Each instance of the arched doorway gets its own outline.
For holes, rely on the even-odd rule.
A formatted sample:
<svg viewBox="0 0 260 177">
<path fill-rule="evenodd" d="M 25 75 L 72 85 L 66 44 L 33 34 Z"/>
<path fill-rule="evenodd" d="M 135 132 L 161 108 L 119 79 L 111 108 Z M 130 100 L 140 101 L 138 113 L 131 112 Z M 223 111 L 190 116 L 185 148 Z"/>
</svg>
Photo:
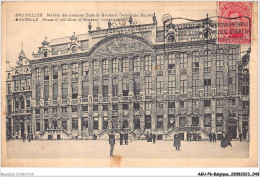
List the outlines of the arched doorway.
<svg viewBox="0 0 260 177">
<path fill-rule="evenodd" d="M 122 126 L 122 128 L 128 128 L 128 121 L 126 120 L 124 120 Z"/>
</svg>

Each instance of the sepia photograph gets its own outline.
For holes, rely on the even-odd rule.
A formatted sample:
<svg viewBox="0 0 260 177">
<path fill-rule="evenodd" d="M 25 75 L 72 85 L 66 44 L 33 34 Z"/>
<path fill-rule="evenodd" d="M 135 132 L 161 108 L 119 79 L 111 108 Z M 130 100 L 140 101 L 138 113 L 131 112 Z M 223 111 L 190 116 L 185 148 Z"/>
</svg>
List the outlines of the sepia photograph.
<svg viewBox="0 0 260 177">
<path fill-rule="evenodd" d="M 254 167 L 258 166 L 258 27 L 258 3 L 247 1 L 229 2 L 223 1 L 197 2 L 122 2 L 2 2 L 2 9 L 1 106 L 1 151 L 3 167 Z"/>
</svg>

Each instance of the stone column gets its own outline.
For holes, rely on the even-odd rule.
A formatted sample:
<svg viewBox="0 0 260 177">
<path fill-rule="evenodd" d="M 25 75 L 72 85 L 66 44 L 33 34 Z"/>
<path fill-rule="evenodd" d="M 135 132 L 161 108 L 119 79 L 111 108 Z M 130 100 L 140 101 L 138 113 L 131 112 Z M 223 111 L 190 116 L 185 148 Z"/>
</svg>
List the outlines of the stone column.
<svg viewBox="0 0 260 177">
<path fill-rule="evenodd" d="M 44 69 L 42 66 L 40 69 L 41 74 L 40 83 L 41 90 L 40 101 L 40 131 L 43 132 L 44 130 Z"/>
<path fill-rule="evenodd" d="M 93 59 L 89 59 L 89 102 L 88 107 L 89 105 L 88 110 L 89 115 L 88 118 L 88 125 L 89 139 L 92 139 L 93 137 L 93 71 L 94 73 L 93 68 Z"/>
<path fill-rule="evenodd" d="M 227 122 L 229 117 L 229 113 L 228 96 L 228 80 L 229 76 L 228 71 L 228 48 L 226 48 L 228 47 L 224 48 L 224 59 L 223 63 L 224 61 L 223 72 L 223 77 L 224 75 L 223 80 L 224 85 L 223 88 L 224 95 L 223 104 L 223 132 L 226 132 L 227 134 Z"/>
<path fill-rule="evenodd" d="M 112 58 L 108 58 L 108 69 L 109 67 L 108 74 L 108 78 L 109 82 L 108 89 L 108 101 L 109 99 L 108 108 L 108 126 L 110 130 L 112 127 Z"/>
<path fill-rule="evenodd" d="M 72 72 L 72 68 L 71 63 L 67 63 L 68 67 L 68 96 L 67 98 L 69 102 L 67 109 L 67 113 L 69 120 L 68 118 L 67 127 L 68 133 L 71 133 L 72 129 L 72 109 L 70 101 L 72 100 L 72 87 L 71 83 L 72 84 L 71 80 Z"/>
<path fill-rule="evenodd" d="M 164 80 L 163 87 L 164 85 L 163 92 L 163 97 L 164 95 L 163 101 L 164 99 L 163 104 L 163 122 L 164 132 L 165 134 L 168 130 L 168 98 L 169 100 L 168 95 L 169 95 L 168 92 L 168 68 L 169 54 L 164 54 Z"/>
<path fill-rule="evenodd" d="M 57 124 L 58 128 L 61 127 L 61 119 L 59 119 L 63 116 L 61 115 L 62 110 L 61 106 L 62 102 L 62 65 L 60 64 L 58 64 L 57 68 L 58 66 L 58 94 L 57 101 L 58 99 L 57 113 L 58 121 L 57 119 Z"/>
<path fill-rule="evenodd" d="M 82 96 L 82 63 L 80 60 L 78 63 L 79 70 L 78 73 L 78 127 L 79 137 L 77 137 L 81 139 L 82 137 L 82 122 L 83 110 L 81 102 Z"/>
<path fill-rule="evenodd" d="M 211 118 L 212 116 L 211 124 L 211 128 L 212 132 L 216 132 L 216 98 L 212 98 L 214 99 L 211 99 Z"/>
<path fill-rule="evenodd" d="M 134 96 L 134 82 L 133 69 L 134 71 L 133 66 L 133 58 L 131 55 L 129 58 L 128 56 L 129 63 L 129 67 L 130 65 L 129 69 L 130 73 L 129 71 L 130 74 L 129 75 L 129 94 L 130 96 Z M 129 128 L 132 130 L 134 130 L 134 118 L 133 111 L 132 113 L 130 109 L 129 111 Z M 130 104 L 132 104 L 131 102 Z"/>
<path fill-rule="evenodd" d="M 200 96 L 199 103 L 200 108 L 199 109 L 199 126 L 202 128 L 204 128 L 204 51 L 201 46 L 201 50 L 199 51 L 200 55 L 199 64 L 199 92 Z"/>
<path fill-rule="evenodd" d="M 32 77 L 31 81 L 32 93 L 31 106 L 32 114 L 32 118 L 31 116 L 32 122 L 32 134 L 35 135 L 36 129 L 36 118 L 35 114 L 36 98 L 36 72 L 35 68 L 33 68 L 31 69 Z"/>
<path fill-rule="evenodd" d="M 152 57 L 152 67 L 151 76 L 152 74 L 151 79 L 151 95 L 153 95 L 151 109 L 152 107 L 151 116 L 151 124 L 152 124 L 151 126 L 152 132 L 156 130 L 157 121 L 156 104 L 156 80 L 157 82 L 156 75 L 156 54 L 153 54 Z"/>
</svg>

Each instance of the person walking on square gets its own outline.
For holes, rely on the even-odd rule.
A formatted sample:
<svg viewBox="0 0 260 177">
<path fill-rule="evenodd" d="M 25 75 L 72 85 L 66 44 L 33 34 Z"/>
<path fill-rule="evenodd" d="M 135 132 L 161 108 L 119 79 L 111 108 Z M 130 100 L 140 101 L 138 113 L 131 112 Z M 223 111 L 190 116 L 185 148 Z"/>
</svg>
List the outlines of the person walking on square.
<svg viewBox="0 0 260 177">
<path fill-rule="evenodd" d="M 226 148 L 227 147 L 227 143 L 225 142 L 227 141 L 226 138 L 226 134 L 224 132 L 222 135 L 221 143 L 221 147 Z"/>
<path fill-rule="evenodd" d="M 153 143 L 154 144 L 155 144 L 156 138 L 156 134 L 154 134 L 152 135 Z"/>
<path fill-rule="evenodd" d="M 240 142 L 242 142 L 242 132 L 240 132 L 239 135 Z"/>
<path fill-rule="evenodd" d="M 213 135 L 212 139 L 213 137 L 213 143 L 216 142 L 216 133 L 214 131 Z"/>
<path fill-rule="evenodd" d="M 181 146 L 179 133 L 177 131 L 176 134 L 174 136 L 174 148 L 175 146 L 177 152 L 177 150 L 180 151 L 180 146 Z"/>
<path fill-rule="evenodd" d="M 125 145 L 128 145 L 128 134 L 126 133 L 125 132 L 124 137 Z"/>
<path fill-rule="evenodd" d="M 115 135 L 113 134 L 113 130 L 109 136 L 110 152 L 110 157 L 113 157 L 113 154 L 115 142 Z"/>
<path fill-rule="evenodd" d="M 26 136 L 26 134 L 24 134 L 23 137 L 23 142 L 25 142 Z"/>
<path fill-rule="evenodd" d="M 120 134 L 120 145 L 123 145 L 123 142 L 124 136 L 121 132 Z"/>
<path fill-rule="evenodd" d="M 209 137 L 210 143 L 212 140 L 212 132 L 210 132 Z"/>
</svg>

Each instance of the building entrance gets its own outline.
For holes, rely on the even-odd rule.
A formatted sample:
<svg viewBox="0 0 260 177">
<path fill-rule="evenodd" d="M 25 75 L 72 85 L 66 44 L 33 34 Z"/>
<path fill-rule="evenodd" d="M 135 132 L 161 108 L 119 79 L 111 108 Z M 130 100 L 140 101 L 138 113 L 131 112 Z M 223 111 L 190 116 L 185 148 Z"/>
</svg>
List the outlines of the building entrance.
<svg viewBox="0 0 260 177">
<path fill-rule="evenodd" d="M 199 126 L 199 117 L 192 117 L 192 126 L 197 126 L 195 127 Z"/>
<path fill-rule="evenodd" d="M 228 128 L 228 132 L 230 139 L 236 139 L 237 137 L 237 126 L 229 126 Z"/>
</svg>

